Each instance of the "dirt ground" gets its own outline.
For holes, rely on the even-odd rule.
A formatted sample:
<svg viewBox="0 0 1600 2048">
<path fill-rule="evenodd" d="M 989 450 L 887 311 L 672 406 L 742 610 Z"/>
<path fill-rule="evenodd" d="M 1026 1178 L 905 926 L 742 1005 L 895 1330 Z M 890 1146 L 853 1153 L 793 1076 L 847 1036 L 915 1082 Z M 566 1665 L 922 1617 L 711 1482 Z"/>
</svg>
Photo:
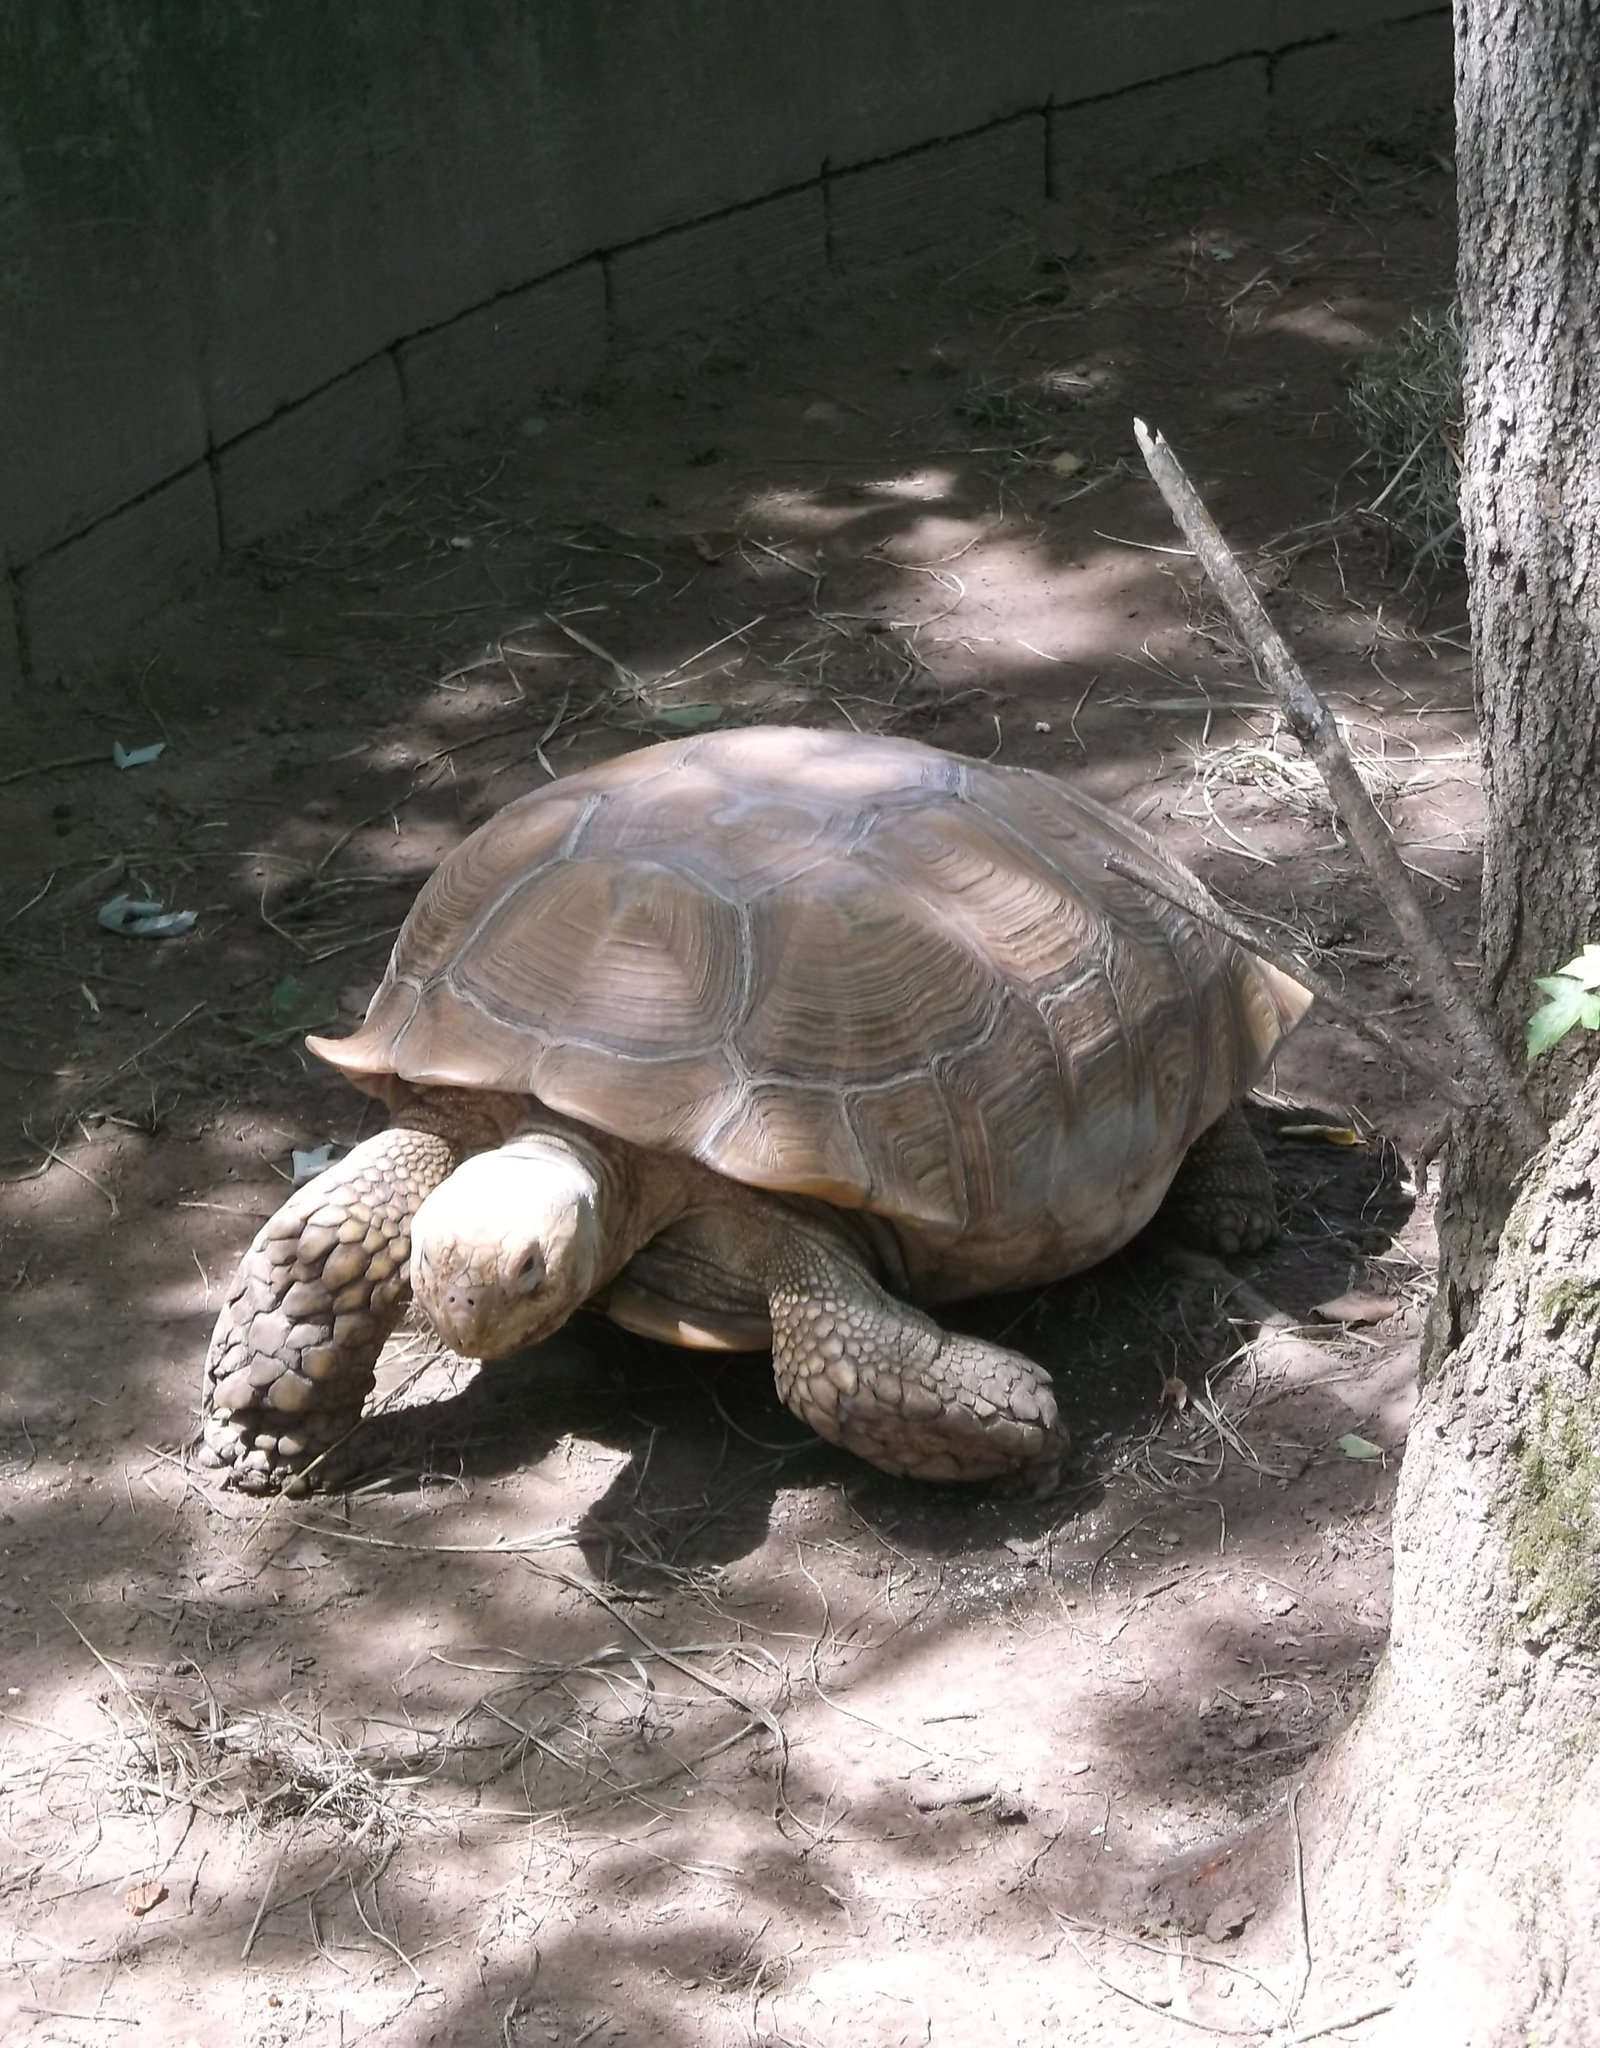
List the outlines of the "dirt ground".
<svg viewBox="0 0 1600 2048">
<path fill-rule="evenodd" d="M 586 1324 L 517 1361 L 477 1370 L 408 1330 L 386 1357 L 372 1480 L 344 1498 L 267 1505 L 217 1491 L 185 1461 L 209 1325 L 233 1260 L 287 1190 L 292 1154 L 373 1129 L 372 1109 L 301 1052 L 301 1034 L 359 1014 L 412 894 L 440 854 L 509 797 L 623 749 L 722 719 L 860 726 L 1053 771 L 1155 824 L 1220 892 L 1293 923 L 1365 1008 L 1440 1053 L 1353 857 L 1174 534 L 1133 447 L 1135 412 L 1174 442 L 1339 715 L 1464 963 L 1473 952 L 1476 786 L 1462 588 L 1417 577 L 1374 518 L 1335 517 L 1376 494 L 1341 403 L 1352 365 L 1450 285 L 1449 165 L 1427 137 L 1191 176 L 1015 229 L 998 244 L 624 365 L 584 397 L 418 461 L 341 517 L 245 555 L 121 654 L 11 717 L 0 769 L 0 1827 L 0 2032 L 12 2043 L 583 2043 L 1008 2044 L 1344 2038 L 1393 1990 L 1379 1958 L 1330 1966 L 1291 1867 L 1243 1892 L 1216 1844 L 1289 1799 L 1299 1771 L 1358 1705 L 1385 1638 L 1392 1477 L 1406 1427 L 1432 1241 L 1414 1167 L 1440 1106 L 1340 1024 L 1315 1016 L 1286 1048 L 1257 1113 L 1278 1167 L 1286 1232 L 1271 1256 L 1207 1268 L 1150 1235 L 1096 1274 L 969 1314 L 1052 1365 L 1077 1448 L 1061 1495 L 1026 1503 L 890 1480 L 817 1443 L 778 1405 L 762 1360 L 674 1353 Z M 144 892 L 198 918 L 185 936 L 132 939 L 96 922 L 108 898 Z M 1312 1314 L 1352 1290 L 1391 1312 L 1362 1324 Z M 159 760 L 118 771 L 109 753 L 161 741 Z"/>
</svg>

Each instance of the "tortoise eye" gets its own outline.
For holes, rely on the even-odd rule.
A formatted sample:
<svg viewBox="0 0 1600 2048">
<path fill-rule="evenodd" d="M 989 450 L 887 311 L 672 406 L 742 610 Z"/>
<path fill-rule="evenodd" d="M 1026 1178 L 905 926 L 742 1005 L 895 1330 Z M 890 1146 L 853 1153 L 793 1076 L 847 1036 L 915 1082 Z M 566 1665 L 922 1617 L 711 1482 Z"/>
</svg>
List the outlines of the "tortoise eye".
<svg viewBox="0 0 1600 2048">
<path fill-rule="evenodd" d="M 543 1283 L 546 1270 L 542 1252 L 537 1246 L 526 1253 L 515 1269 L 513 1276 L 513 1286 L 519 1294 L 530 1295 L 536 1292 Z"/>
</svg>

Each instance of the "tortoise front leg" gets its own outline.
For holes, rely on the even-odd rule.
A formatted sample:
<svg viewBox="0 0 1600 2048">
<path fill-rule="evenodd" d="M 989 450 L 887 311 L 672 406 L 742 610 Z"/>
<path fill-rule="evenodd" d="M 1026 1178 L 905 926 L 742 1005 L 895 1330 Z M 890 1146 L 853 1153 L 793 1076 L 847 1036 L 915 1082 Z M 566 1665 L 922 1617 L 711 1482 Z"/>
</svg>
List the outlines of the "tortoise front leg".
<svg viewBox="0 0 1600 2048">
<path fill-rule="evenodd" d="M 983 1340 L 947 1331 L 932 1319 L 884 1290 L 844 1248 L 802 1227 L 771 1237 L 761 1264 L 770 1302 L 775 1377 L 782 1400 L 823 1437 L 891 1473 L 935 1481 L 1011 1479 L 1039 1496 L 1055 1490 L 1066 1441 L 1047 1373 L 1023 1355 Z"/>
<path fill-rule="evenodd" d="M 226 1470 L 230 1483 L 256 1493 L 279 1489 L 350 1430 L 372 1385 L 378 1356 L 410 1296 L 411 1222 L 422 1201 L 455 1169 L 464 1147 L 430 1131 L 397 1125 L 366 1141 L 299 1191 L 263 1226 L 241 1262 L 213 1333 L 205 1371 L 202 1465 Z"/>
</svg>

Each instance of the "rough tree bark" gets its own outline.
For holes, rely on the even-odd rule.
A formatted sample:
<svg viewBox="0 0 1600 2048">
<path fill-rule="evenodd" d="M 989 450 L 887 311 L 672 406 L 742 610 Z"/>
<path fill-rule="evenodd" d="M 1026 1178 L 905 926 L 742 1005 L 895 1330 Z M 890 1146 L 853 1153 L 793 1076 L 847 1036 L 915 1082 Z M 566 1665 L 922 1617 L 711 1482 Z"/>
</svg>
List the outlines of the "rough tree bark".
<svg viewBox="0 0 1600 2048">
<path fill-rule="evenodd" d="M 1556 1123 L 1546 1149 L 1529 1165 L 1485 1116 L 1463 1118 L 1448 1151 L 1441 1236 L 1445 1281 L 1397 1504 L 1395 1611 L 1390 1651 L 1362 1715 L 1328 1757 L 1300 1802 L 1316 1946 L 1335 1992 L 1341 1962 L 1386 1957 L 1402 1988 L 1395 2010 L 1362 2040 L 1457 2048 L 1587 2048 L 1600 2041 L 1600 1186 L 1600 1090 L 1592 1041 L 1577 1033 L 1530 1077 L 1536 1103 Z M 1481 983 L 1502 1040 L 1517 1058 L 1537 975 L 1551 972 L 1600 931 L 1600 7 L 1594 0 L 1456 0 L 1458 148 L 1466 416 L 1463 502 L 1488 803 Z"/>
<path fill-rule="evenodd" d="M 1583 0 L 1456 0 L 1457 136 L 1465 426 L 1463 505 L 1487 810 L 1479 990 L 1509 1051 L 1518 1057 L 1524 1021 L 1539 999 L 1533 984 L 1600 935 L 1600 274 L 1600 10 Z M 1457 1130 L 1445 1164 L 1442 1280 L 1428 1348 L 1436 1356 L 1466 1336 L 1489 1272 L 1520 1159 L 1501 1133 L 1482 1122 Z M 1535 1103 L 1549 1119 L 1559 1113 L 1593 1054 L 1579 1035 L 1529 1075 Z"/>
</svg>

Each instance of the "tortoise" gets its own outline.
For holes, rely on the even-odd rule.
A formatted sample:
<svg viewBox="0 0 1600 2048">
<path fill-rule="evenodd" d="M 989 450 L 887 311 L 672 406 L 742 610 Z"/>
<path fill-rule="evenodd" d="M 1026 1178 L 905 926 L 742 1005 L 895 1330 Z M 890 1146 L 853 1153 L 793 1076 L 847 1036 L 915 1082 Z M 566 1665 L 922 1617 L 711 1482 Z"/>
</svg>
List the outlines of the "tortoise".
<svg viewBox="0 0 1600 2048">
<path fill-rule="evenodd" d="M 1311 999 L 1298 984 L 1163 898 L 1106 869 L 1107 855 L 1196 886 L 1143 829 L 1040 772 L 968 761 L 904 739 L 803 729 L 729 729 L 641 749 L 540 788 L 497 813 L 441 862 L 416 899 L 359 1031 L 307 1045 L 388 1107 L 391 1123 L 301 1189 L 264 1225 L 240 1264 L 208 1352 L 202 1462 L 254 1492 L 309 1484 L 359 1417 L 382 1345 L 412 1296 L 440 1336 L 463 1355 L 501 1358 L 550 1334 L 587 1303 L 629 1330 L 682 1345 L 770 1351 L 781 1398 L 823 1436 L 891 1473 L 1052 1488 L 1065 1443 L 1047 1373 L 1017 1351 L 944 1329 L 926 1308 L 978 1293 L 1051 1281 L 1100 1261 L 1140 1231 L 1168 1195 L 1181 1223 L 1224 1252 L 1259 1248 L 1276 1230 L 1270 1178 L 1238 1105 Z"/>
</svg>

